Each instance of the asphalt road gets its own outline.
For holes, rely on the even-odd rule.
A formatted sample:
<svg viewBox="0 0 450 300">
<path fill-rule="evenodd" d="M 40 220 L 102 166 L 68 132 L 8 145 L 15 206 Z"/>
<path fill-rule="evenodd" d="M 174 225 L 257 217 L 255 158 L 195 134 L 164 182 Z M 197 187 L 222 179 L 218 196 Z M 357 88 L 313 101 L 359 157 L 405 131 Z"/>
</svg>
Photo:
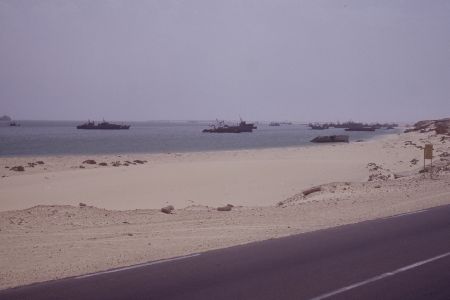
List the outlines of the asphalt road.
<svg viewBox="0 0 450 300">
<path fill-rule="evenodd" d="M 450 299 L 450 205 L 440 207 L 414 213 L 349 225 L 213 251 L 176 259 L 156 262 L 127 268 L 0 291 L 0 299 L 204 299 L 383 299 Z"/>
</svg>

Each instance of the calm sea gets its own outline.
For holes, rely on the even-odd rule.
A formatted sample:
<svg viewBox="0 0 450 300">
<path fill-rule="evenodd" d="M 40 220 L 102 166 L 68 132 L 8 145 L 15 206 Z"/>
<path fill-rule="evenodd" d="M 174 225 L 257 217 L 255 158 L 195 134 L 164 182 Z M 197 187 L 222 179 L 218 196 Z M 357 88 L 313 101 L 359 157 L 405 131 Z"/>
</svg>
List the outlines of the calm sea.
<svg viewBox="0 0 450 300">
<path fill-rule="evenodd" d="M 162 153 L 251 149 L 311 145 L 310 140 L 318 135 L 343 134 L 350 134 L 350 141 L 361 140 L 366 140 L 382 134 L 399 132 L 399 130 L 386 130 L 382 129 L 375 132 L 346 132 L 342 129 L 331 129 L 319 131 L 311 130 L 306 126 L 297 124 L 275 127 L 260 123 L 254 133 L 224 134 L 201 133 L 204 128 L 208 128 L 209 122 L 152 122 L 126 123 L 131 125 L 130 130 L 77 130 L 75 126 L 84 122 L 60 121 L 17 121 L 22 125 L 18 127 L 10 127 L 5 124 L 0 124 L 0 156 L 86 154 L 133 153 Z"/>
</svg>

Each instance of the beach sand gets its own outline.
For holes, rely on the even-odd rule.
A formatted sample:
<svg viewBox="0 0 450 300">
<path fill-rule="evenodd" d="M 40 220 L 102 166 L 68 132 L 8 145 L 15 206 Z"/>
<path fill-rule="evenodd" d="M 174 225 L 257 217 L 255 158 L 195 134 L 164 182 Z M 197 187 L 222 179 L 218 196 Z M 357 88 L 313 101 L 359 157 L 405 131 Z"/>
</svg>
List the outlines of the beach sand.
<svg viewBox="0 0 450 300">
<path fill-rule="evenodd" d="M 412 133 L 391 135 L 369 141 L 357 143 L 274 149 L 193 153 L 52 157 L 13 157 L 0 159 L 0 282 L 2 288 L 76 275 L 159 259 L 209 250 L 393 215 L 450 203 L 450 158 L 442 153 L 450 151 L 450 139 L 441 141 L 442 135 Z M 423 145 L 430 142 L 435 145 L 435 165 L 442 167 L 431 180 L 429 173 L 419 174 L 423 161 Z M 10 167 L 37 161 L 45 163 L 25 168 L 24 172 L 10 171 Z M 147 163 L 115 167 L 110 166 L 113 161 L 133 161 L 139 159 Z M 169 204 L 175 206 L 174 214 L 163 214 L 158 209 Z M 107 162 L 109 166 L 87 165 L 82 163 L 86 159 Z M 321 185 L 321 191 L 304 196 L 302 190 Z M 235 205 L 230 212 L 218 212 L 216 208 L 228 204 Z M 88 205 L 80 208 L 80 202 Z"/>
<path fill-rule="evenodd" d="M 168 203 L 180 209 L 191 205 L 201 205 L 218 206 L 228 204 L 250 206 L 265 206 L 274 205 L 292 195 L 314 185 L 337 181 L 366 182 L 370 174 L 367 163 L 374 162 L 394 172 L 401 172 L 418 169 L 420 165 L 413 165 L 409 162 L 414 158 L 421 161 L 422 150 L 412 147 L 404 146 L 404 140 L 411 140 L 410 135 L 391 135 L 378 140 L 358 143 L 325 145 L 308 147 L 235 151 L 138 155 L 39 157 L 2 158 L 0 165 L 0 176 L 7 176 L 0 179 L 0 189 L 2 196 L 0 211 L 22 209 L 37 205 L 77 205 L 81 202 L 101 208 L 119 210 L 160 208 Z M 40 160 L 45 164 L 32 167 L 26 167 L 24 172 L 15 172 L 5 168 L 20 165 L 25 166 L 29 163 Z M 124 161 L 147 160 L 146 164 L 112 167 L 111 163 L 115 161 Z M 88 165 L 81 162 L 93 158 L 97 163 L 106 162 L 109 166 Z M 80 164 L 86 169 L 79 169 Z"/>
</svg>

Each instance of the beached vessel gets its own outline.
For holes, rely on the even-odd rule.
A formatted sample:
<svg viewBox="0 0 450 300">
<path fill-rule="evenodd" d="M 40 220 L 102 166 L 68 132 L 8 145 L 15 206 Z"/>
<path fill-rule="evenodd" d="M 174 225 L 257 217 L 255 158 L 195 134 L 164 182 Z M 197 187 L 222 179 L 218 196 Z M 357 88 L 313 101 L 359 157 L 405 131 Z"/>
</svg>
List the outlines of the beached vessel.
<svg viewBox="0 0 450 300">
<path fill-rule="evenodd" d="M 331 135 L 329 136 L 319 136 L 311 140 L 310 142 L 317 143 L 330 143 L 343 142 L 348 143 L 349 141 L 349 136 L 347 135 Z"/>
<path fill-rule="evenodd" d="M 96 124 L 95 122 L 87 121 L 89 122 L 77 126 L 77 129 L 97 129 L 110 130 L 114 130 L 129 129 L 130 127 L 130 125 L 123 125 L 115 124 L 104 121 L 100 123 Z"/>
</svg>

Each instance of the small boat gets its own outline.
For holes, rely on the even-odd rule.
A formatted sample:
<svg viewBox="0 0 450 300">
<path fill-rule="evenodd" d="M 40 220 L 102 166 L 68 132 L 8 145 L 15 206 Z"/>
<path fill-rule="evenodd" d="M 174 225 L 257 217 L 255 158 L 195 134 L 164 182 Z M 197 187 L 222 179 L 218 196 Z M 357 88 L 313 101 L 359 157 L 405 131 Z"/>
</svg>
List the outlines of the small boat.
<svg viewBox="0 0 450 300">
<path fill-rule="evenodd" d="M 14 127 L 20 127 L 20 124 L 14 121 L 12 122 L 10 122 L 9 126 Z"/>
<path fill-rule="evenodd" d="M 276 122 L 273 122 L 269 123 L 269 126 L 280 126 L 280 123 Z"/>
<path fill-rule="evenodd" d="M 329 136 L 319 136 L 311 140 L 310 142 L 317 143 L 330 143 L 343 142 L 348 143 L 349 141 L 349 136 L 347 135 L 331 135 Z"/>
<path fill-rule="evenodd" d="M 126 130 L 130 128 L 130 125 L 122 125 L 109 123 L 103 120 L 103 122 L 96 124 L 94 123 L 96 122 L 87 121 L 89 122 L 77 126 L 77 129 L 94 129 L 113 130 Z"/>
</svg>

